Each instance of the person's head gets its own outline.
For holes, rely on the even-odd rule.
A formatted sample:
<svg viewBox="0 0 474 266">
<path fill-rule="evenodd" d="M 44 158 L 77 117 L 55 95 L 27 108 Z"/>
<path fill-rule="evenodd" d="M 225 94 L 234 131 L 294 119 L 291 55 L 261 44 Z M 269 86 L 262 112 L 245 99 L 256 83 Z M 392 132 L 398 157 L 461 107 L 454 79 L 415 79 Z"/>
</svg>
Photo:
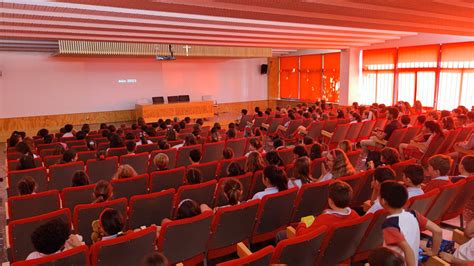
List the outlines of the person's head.
<svg viewBox="0 0 474 266">
<path fill-rule="evenodd" d="M 311 163 L 310 159 L 306 156 L 295 159 L 293 176 L 296 178 L 301 180 L 303 184 L 309 183 L 313 180 L 312 179 L 310 168 Z"/>
<path fill-rule="evenodd" d="M 389 180 L 382 183 L 380 187 L 380 202 L 384 209 L 389 211 L 394 209 L 397 210 L 403 208 L 406 203 L 408 199 L 408 193 L 406 187 L 401 184 L 393 180 Z"/>
<path fill-rule="evenodd" d="M 439 118 L 438 112 L 436 111 L 432 111 L 428 113 L 427 117 L 427 121 L 437 121 Z"/>
<path fill-rule="evenodd" d="M 428 163 L 428 174 L 433 178 L 441 176 L 447 176 L 449 172 L 451 169 L 452 163 L 452 159 L 447 155 L 438 154 L 429 158 Z"/>
<path fill-rule="evenodd" d="M 242 168 L 239 163 L 235 162 L 233 162 L 229 164 L 226 171 L 227 171 L 227 176 L 231 177 L 234 176 L 238 176 L 244 174 L 244 170 Z"/>
<path fill-rule="evenodd" d="M 441 119 L 442 124 L 442 128 L 446 130 L 452 130 L 456 128 L 455 125 L 453 118 L 449 116 L 446 116 Z"/>
<path fill-rule="evenodd" d="M 397 119 L 399 114 L 399 110 L 397 108 L 393 107 L 389 107 L 388 109 L 387 107 L 388 117 L 391 120 L 395 120 Z"/>
<path fill-rule="evenodd" d="M 230 205 L 234 205 L 238 204 L 241 200 L 243 192 L 243 186 L 241 182 L 238 179 L 234 178 L 229 178 L 223 183 L 222 188 L 223 194 L 228 201 L 229 206 Z"/>
<path fill-rule="evenodd" d="M 120 165 L 117 169 L 116 173 L 114 174 L 113 179 L 118 179 L 129 178 L 134 177 L 138 175 L 134 168 L 131 165 L 127 164 L 123 164 L 125 165 Z"/>
<path fill-rule="evenodd" d="M 196 164 L 199 163 L 202 157 L 201 151 L 198 149 L 192 149 L 189 153 L 189 157 L 190 161 L 192 164 Z"/>
<path fill-rule="evenodd" d="M 318 158 L 322 158 L 322 153 L 323 149 L 322 145 L 318 143 L 314 143 L 311 147 L 310 152 L 310 159 L 313 160 Z"/>
<path fill-rule="evenodd" d="M 437 122 L 433 121 L 426 121 L 424 125 L 425 130 L 430 133 L 434 134 L 438 134 L 439 135 L 444 136 L 441 126 Z"/>
<path fill-rule="evenodd" d="M 185 137 L 184 144 L 184 146 L 189 146 L 196 145 L 197 143 L 197 141 L 195 135 L 191 134 L 187 134 Z"/>
<path fill-rule="evenodd" d="M 302 145 L 298 145 L 296 146 L 295 146 L 293 150 L 293 155 L 294 153 L 296 159 L 297 158 L 308 156 L 308 154 L 306 148 Z"/>
<path fill-rule="evenodd" d="M 126 144 L 126 148 L 128 153 L 134 153 L 136 148 L 136 142 L 134 141 L 127 141 Z"/>
<path fill-rule="evenodd" d="M 120 212 L 114 209 L 108 208 L 102 211 L 99 218 L 102 231 L 108 236 L 112 236 L 122 232 L 122 231 L 124 227 L 124 221 L 123 217 Z"/>
<path fill-rule="evenodd" d="M 288 189 L 288 179 L 285 172 L 277 166 L 275 165 L 270 165 L 266 167 L 265 168 L 263 174 L 263 183 L 264 183 L 266 187 L 276 187 L 280 192 Z"/>
<path fill-rule="evenodd" d="M 62 159 L 62 163 L 68 163 L 76 161 L 78 158 L 77 154 L 74 149 L 69 149 L 63 153 Z"/>
<path fill-rule="evenodd" d="M 22 155 L 19 159 L 19 164 L 17 170 L 24 170 L 36 168 L 36 164 L 33 156 L 31 155 Z"/>
<path fill-rule="evenodd" d="M 116 148 L 123 147 L 125 146 L 122 139 L 119 135 L 114 133 L 110 135 L 110 148 Z"/>
<path fill-rule="evenodd" d="M 15 150 L 19 153 L 23 154 L 24 155 L 31 155 L 33 154 L 29 145 L 24 141 L 20 142 L 15 145 Z"/>
<path fill-rule="evenodd" d="M 82 131 L 87 134 L 90 132 L 90 125 L 86 123 L 82 125 L 81 130 Z"/>
<path fill-rule="evenodd" d="M 280 166 L 284 166 L 284 164 L 281 158 L 276 151 L 271 151 L 265 154 L 265 158 L 268 164 L 271 165 Z"/>
<path fill-rule="evenodd" d="M 423 126 L 426 121 L 426 116 L 424 115 L 419 115 L 416 120 L 417 124 L 421 126 Z"/>
<path fill-rule="evenodd" d="M 227 147 L 227 149 L 226 147 L 223 151 L 223 158 L 226 159 L 232 159 L 234 156 L 234 152 L 232 148 Z"/>
<path fill-rule="evenodd" d="M 303 144 L 306 145 L 312 145 L 314 143 L 314 139 L 312 137 L 306 136 L 305 136 L 303 140 Z"/>
<path fill-rule="evenodd" d="M 251 152 L 250 152 L 248 156 L 246 161 L 245 168 L 246 172 L 255 172 L 259 170 L 263 170 L 264 166 L 265 168 L 265 163 L 261 154 L 255 151 Z"/>
<path fill-rule="evenodd" d="M 65 132 L 67 133 L 71 133 L 73 129 L 73 125 L 69 124 L 66 124 L 64 127 Z"/>
<path fill-rule="evenodd" d="M 37 132 L 37 136 L 44 138 L 45 136 L 49 135 L 49 133 L 48 129 L 43 128 L 41 129 Z"/>
<path fill-rule="evenodd" d="M 198 169 L 195 168 L 191 168 L 187 170 L 186 175 L 186 183 L 189 184 L 198 184 L 202 183 L 203 179 L 202 172 Z"/>
<path fill-rule="evenodd" d="M 248 110 L 246 109 L 242 109 L 241 112 L 242 115 L 247 115 L 248 114 Z"/>
<path fill-rule="evenodd" d="M 184 219 L 186 218 L 190 218 L 198 215 L 202 213 L 200 207 L 197 202 L 191 199 L 183 199 L 179 204 L 177 210 L 177 215 L 176 220 Z"/>
<path fill-rule="evenodd" d="M 349 205 L 352 199 L 353 193 L 351 186 L 345 182 L 337 180 L 329 185 L 328 205 L 332 209 L 337 209 L 337 208 L 341 209 L 349 207 Z"/>
<path fill-rule="evenodd" d="M 166 266 L 170 265 L 169 262 L 165 256 L 161 253 L 157 252 L 152 252 L 154 253 L 149 254 L 143 258 L 143 260 L 141 264 L 141 266 Z"/>
<path fill-rule="evenodd" d="M 350 140 L 344 140 L 340 142 L 339 141 L 338 148 L 340 149 L 346 153 L 351 152 L 352 150 L 352 144 Z"/>
<path fill-rule="evenodd" d="M 64 246 L 66 242 L 70 235 L 70 226 L 66 223 L 60 219 L 54 219 L 43 224 L 36 228 L 31 235 L 31 241 L 35 250 L 43 254 L 48 255 L 55 253 L 61 250 Z"/>
<path fill-rule="evenodd" d="M 100 180 L 96 185 L 94 189 L 93 195 L 95 199 L 93 203 L 98 203 L 107 201 L 112 198 L 113 194 L 113 188 L 111 184 L 108 181 L 104 180 Z"/>
<path fill-rule="evenodd" d="M 421 185 L 424 180 L 424 171 L 423 167 L 419 164 L 411 164 L 407 166 L 406 166 L 404 170 L 403 171 L 403 180 L 406 185 L 410 187 L 418 186 Z"/>
<path fill-rule="evenodd" d="M 402 125 L 407 126 L 410 124 L 411 120 L 410 116 L 408 115 L 402 115 L 401 120 Z"/>
<path fill-rule="evenodd" d="M 328 152 L 326 156 L 327 161 L 327 165 L 334 178 L 336 178 L 350 175 L 355 174 L 355 171 L 351 163 L 344 152 L 340 149 L 333 149 Z"/>
<path fill-rule="evenodd" d="M 159 153 L 154 157 L 153 162 L 157 170 L 163 170 L 167 169 L 169 162 L 169 157 L 164 153 Z"/>
<path fill-rule="evenodd" d="M 171 148 L 171 147 L 167 140 L 166 139 L 162 139 L 158 141 L 158 146 L 160 150 L 166 150 Z"/>
<path fill-rule="evenodd" d="M 235 128 L 229 128 L 227 132 L 226 131 L 227 139 L 234 139 L 236 136 L 236 132 Z"/>
<path fill-rule="evenodd" d="M 459 164 L 458 169 L 460 173 L 467 176 L 474 175 L 474 155 L 465 155 L 461 160 Z"/>
<path fill-rule="evenodd" d="M 375 169 L 373 176 L 373 181 L 371 185 L 373 189 L 377 190 L 377 192 L 380 188 L 380 185 L 384 182 L 388 180 L 396 180 L 396 173 L 391 168 L 386 166 L 382 166 Z"/>
<path fill-rule="evenodd" d="M 77 140 L 84 140 L 86 136 L 86 133 L 83 131 L 78 131 L 75 136 Z"/>
<path fill-rule="evenodd" d="M 8 143 L 8 147 L 16 147 L 16 146 L 21 140 L 21 136 L 19 134 L 13 133 L 10 137 Z"/>
<path fill-rule="evenodd" d="M 262 147 L 262 143 L 259 139 L 255 138 L 251 138 L 249 142 L 250 146 L 249 147 L 250 151 L 259 151 Z"/>
<path fill-rule="evenodd" d="M 19 195 L 29 195 L 34 193 L 36 188 L 36 183 L 34 179 L 32 177 L 28 176 L 23 178 L 17 183 L 17 187 Z"/>
<path fill-rule="evenodd" d="M 390 249 L 386 247 L 380 247 L 375 249 L 369 254 L 368 259 L 368 264 L 371 266 L 404 266 L 405 262 L 403 258 L 397 253 Z"/>
<path fill-rule="evenodd" d="M 396 163 L 400 162 L 400 156 L 398 150 L 394 148 L 388 147 L 381 149 L 381 162 L 386 165 L 392 165 Z"/>
<path fill-rule="evenodd" d="M 351 122 L 352 121 L 361 122 L 362 120 L 362 118 L 360 114 L 356 112 L 352 112 L 350 115 Z"/>
<path fill-rule="evenodd" d="M 284 147 L 284 141 L 282 139 L 278 138 L 273 141 L 273 145 L 274 149 L 276 149 L 280 147 Z"/>
<path fill-rule="evenodd" d="M 81 170 L 74 172 L 74 174 L 72 180 L 72 187 L 80 186 L 89 185 L 90 181 L 89 182 L 89 177 L 85 171 Z"/>
</svg>

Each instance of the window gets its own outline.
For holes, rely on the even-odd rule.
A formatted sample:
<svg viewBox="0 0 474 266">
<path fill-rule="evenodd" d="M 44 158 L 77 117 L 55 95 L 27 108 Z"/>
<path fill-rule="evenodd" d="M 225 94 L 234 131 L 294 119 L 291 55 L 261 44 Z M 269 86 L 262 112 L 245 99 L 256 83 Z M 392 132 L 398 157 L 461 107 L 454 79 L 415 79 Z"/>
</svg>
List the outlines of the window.
<svg viewBox="0 0 474 266">
<path fill-rule="evenodd" d="M 359 103 L 361 104 L 370 105 L 375 102 L 376 88 L 377 88 L 376 77 L 377 76 L 376 72 L 365 72 L 363 76 L 363 90 L 359 90 L 359 96 L 358 94 Z"/>
<path fill-rule="evenodd" d="M 416 100 L 419 100 L 422 104 L 423 106 L 432 107 L 434 106 L 435 84 L 435 80 L 436 76 L 434 71 L 424 72 L 426 71 L 419 71 L 421 72 L 417 72 L 417 81 L 416 96 Z"/>
<path fill-rule="evenodd" d="M 457 71 L 442 71 L 440 75 L 440 81 L 438 95 L 438 101 L 437 106 L 439 110 L 451 110 L 457 107 L 459 103 L 460 88 L 461 82 L 461 73 Z"/>
<path fill-rule="evenodd" d="M 379 72 L 377 75 L 377 85 L 376 102 L 382 104 L 388 105 L 392 105 L 393 95 L 393 88 L 394 76 L 393 72 Z"/>
<path fill-rule="evenodd" d="M 406 72 L 404 73 L 400 73 L 398 77 L 398 100 L 396 101 L 404 101 L 408 102 L 412 105 L 414 104 L 415 92 L 415 76 L 416 74 L 412 72 Z"/>
<path fill-rule="evenodd" d="M 324 80 L 323 87 L 323 95 L 326 100 L 330 102 L 339 102 L 340 73 L 340 53 L 332 53 L 328 54 L 325 54 L 323 58 L 324 58 L 324 71 L 323 80 Z"/>
<path fill-rule="evenodd" d="M 470 71 L 465 71 L 463 74 L 461 93 L 460 98 L 460 105 L 462 105 L 468 108 L 468 109 L 473 106 L 474 106 L 474 70 L 468 70 Z"/>
<path fill-rule="evenodd" d="M 321 99 L 322 95 L 321 85 L 322 79 L 322 55 L 309 55 L 307 56 L 302 56 L 300 59 L 300 96 L 300 100 L 308 100 L 313 101 L 317 99 Z"/>
</svg>

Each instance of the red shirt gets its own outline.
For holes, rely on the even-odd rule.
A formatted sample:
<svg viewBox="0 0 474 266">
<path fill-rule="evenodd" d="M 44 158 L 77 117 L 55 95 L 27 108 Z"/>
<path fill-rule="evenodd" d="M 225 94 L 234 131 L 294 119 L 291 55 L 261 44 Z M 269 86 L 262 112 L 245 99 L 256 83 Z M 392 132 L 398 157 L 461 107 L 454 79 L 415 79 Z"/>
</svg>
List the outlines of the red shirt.
<svg viewBox="0 0 474 266">
<path fill-rule="evenodd" d="M 338 223 L 346 221 L 360 217 L 353 209 L 347 208 L 347 213 L 338 212 L 331 210 L 327 210 L 322 214 L 315 219 L 311 226 L 307 228 L 305 223 L 301 223 L 297 226 L 296 233 L 297 236 L 302 235 L 315 229 L 323 225 L 330 227 L 334 226 Z"/>
<path fill-rule="evenodd" d="M 424 192 L 426 193 L 434 189 L 439 188 L 439 189 L 445 186 L 452 184 L 451 181 L 447 180 L 431 180 L 423 189 Z"/>
</svg>

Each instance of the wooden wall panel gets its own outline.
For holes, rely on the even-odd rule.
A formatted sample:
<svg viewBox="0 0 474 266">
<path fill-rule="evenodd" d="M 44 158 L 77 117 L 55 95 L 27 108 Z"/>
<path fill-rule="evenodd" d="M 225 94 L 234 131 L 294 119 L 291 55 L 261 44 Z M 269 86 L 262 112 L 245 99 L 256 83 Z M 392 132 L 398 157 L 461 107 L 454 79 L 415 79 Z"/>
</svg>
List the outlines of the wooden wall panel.
<svg viewBox="0 0 474 266">
<path fill-rule="evenodd" d="M 274 99 L 278 99 L 279 97 L 279 58 L 277 57 L 271 57 L 269 58 L 268 59 L 268 98 L 269 100 Z"/>
<path fill-rule="evenodd" d="M 270 105 L 268 100 L 261 100 L 259 101 L 240 102 L 230 103 L 226 103 L 218 104 L 216 112 L 220 114 L 227 113 L 240 113 L 241 109 L 246 109 L 250 111 L 252 114 L 255 107 L 266 108 Z"/>
</svg>

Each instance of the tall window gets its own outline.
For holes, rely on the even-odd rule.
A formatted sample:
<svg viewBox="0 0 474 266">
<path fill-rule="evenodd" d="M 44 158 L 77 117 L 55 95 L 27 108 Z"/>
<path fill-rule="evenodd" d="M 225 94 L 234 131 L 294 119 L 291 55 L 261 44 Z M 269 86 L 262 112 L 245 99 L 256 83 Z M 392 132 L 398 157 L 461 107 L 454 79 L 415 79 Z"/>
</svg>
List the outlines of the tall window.
<svg viewBox="0 0 474 266">
<path fill-rule="evenodd" d="M 364 88 L 360 91 L 364 94 L 358 99 L 364 99 L 364 104 L 369 104 L 373 102 L 367 101 L 374 99 L 376 102 L 388 105 L 392 105 L 393 100 L 394 78 L 395 59 L 396 49 L 384 49 L 382 50 L 374 50 L 364 51 L 363 58 L 364 81 L 363 83 Z M 375 93 L 372 97 L 371 93 Z"/>
<path fill-rule="evenodd" d="M 299 63 L 299 57 L 284 57 L 280 59 L 280 97 L 283 98 L 297 99 L 299 95 L 298 96 Z"/>
<path fill-rule="evenodd" d="M 300 59 L 300 100 L 313 100 L 321 98 L 322 96 L 321 84 L 322 80 L 322 55 L 311 55 L 307 56 L 302 56 Z"/>
</svg>

